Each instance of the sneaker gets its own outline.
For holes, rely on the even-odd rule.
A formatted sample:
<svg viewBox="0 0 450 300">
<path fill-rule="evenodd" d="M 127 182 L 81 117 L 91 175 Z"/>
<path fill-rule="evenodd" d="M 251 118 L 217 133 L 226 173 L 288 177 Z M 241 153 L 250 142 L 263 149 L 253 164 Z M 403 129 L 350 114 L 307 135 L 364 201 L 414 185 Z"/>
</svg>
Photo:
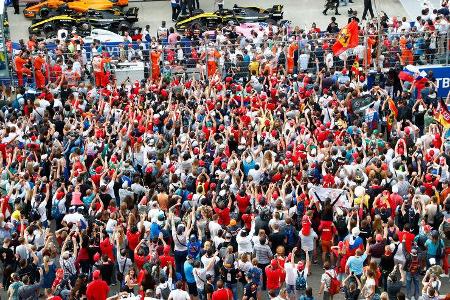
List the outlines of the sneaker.
<svg viewBox="0 0 450 300">
<path fill-rule="evenodd" d="M 321 12 L 325 15 L 327 15 L 326 11 Z"/>
<path fill-rule="evenodd" d="M 338 12 L 336 12 L 335 15 L 342 15 Z"/>
<path fill-rule="evenodd" d="M 449 278 L 449 275 L 444 273 L 439 276 L 442 278 Z"/>
</svg>

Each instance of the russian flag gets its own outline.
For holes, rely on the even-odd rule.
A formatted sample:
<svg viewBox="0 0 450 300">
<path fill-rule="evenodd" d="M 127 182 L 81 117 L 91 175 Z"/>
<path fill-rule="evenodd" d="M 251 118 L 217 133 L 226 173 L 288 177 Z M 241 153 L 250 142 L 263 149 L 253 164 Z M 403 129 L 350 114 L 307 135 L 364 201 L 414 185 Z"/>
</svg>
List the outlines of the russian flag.
<svg viewBox="0 0 450 300">
<path fill-rule="evenodd" d="M 420 71 L 418 67 L 412 65 L 408 65 L 404 67 L 404 68 L 399 74 L 399 79 L 403 80 L 404 81 L 412 82 L 415 80 L 420 80 L 427 75 L 425 71 Z"/>
</svg>

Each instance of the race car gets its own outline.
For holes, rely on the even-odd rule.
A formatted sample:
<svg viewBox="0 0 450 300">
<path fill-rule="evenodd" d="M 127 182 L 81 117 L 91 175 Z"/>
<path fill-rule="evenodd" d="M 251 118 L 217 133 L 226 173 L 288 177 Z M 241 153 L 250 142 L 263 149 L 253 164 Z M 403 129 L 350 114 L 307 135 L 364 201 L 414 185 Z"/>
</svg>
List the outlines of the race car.
<svg viewBox="0 0 450 300">
<path fill-rule="evenodd" d="M 138 8 L 134 7 L 125 12 L 117 10 L 90 10 L 85 13 L 79 14 L 52 16 L 46 19 L 34 19 L 29 29 L 29 33 L 39 35 L 43 34 L 48 37 L 53 35 L 60 29 L 74 30 L 83 37 L 89 35 L 92 28 L 98 28 L 103 29 L 117 33 L 121 33 L 132 29 L 133 24 L 138 21 Z"/>
<path fill-rule="evenodd" d="M 237 24 L 251 22 L 264 22 L 274 24 L 283 19 L 283 5 L 275 5 L 271 8 L 266 9 L 255 7 L 242 7 L 235 5 L 232 9 L 223 9 L 212 13 L 204 12 L 201 10 L 194 11 L 194 16 L 180 16 L 174 27 L 179 31 L 183 31 L 187 29 L 195 29 L 203 31 L 216 29 L 218 25 L 227 24 L 231 21 Z"/>
<path fill-rule="evenodd" d="M 46 0 L 39 2 L 32 2 L 28 3 L 23 11 L 24 16 L 28 18 L 33 18 L 37 16 L 46 17 L 49 11 L 52 10 L 64 8 L 65 10 L 69 10 L 75 12 L 81 13 L 86 12 L 91 9 L 96 10 L 108 10 L 114 7 L 122 7 L 128 5 L 128 0 L 119 0 L 115 1 L 103 0 L 79 0 L 75 1 L 53 0 Z"/>
</svg>

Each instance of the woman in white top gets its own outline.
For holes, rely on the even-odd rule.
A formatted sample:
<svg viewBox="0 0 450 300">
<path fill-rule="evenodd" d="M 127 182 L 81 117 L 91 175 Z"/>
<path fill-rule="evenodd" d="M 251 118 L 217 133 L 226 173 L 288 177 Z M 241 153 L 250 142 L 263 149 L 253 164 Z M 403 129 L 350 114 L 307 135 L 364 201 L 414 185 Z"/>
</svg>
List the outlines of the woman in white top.
<svg viewBox="0 0 450 300">
<path fill-rule="evenodd" d="M 169 215 L 171 219 L 172 236 L 174 243 L 174 255 L 176 268 L 176 272 L 179 272 L 184 278 L 184 265 L 188 252 L 187 244 L 187 240 L 189 236 L 192 229 L 192 220 L 195 220 L 194 210 L 188 219 L 187 226 L 182 223 L 178 224 L 175 228 L 175 222 L 173 213 L 170 210 Z M 178 204 L 170 208 L 172 209 L 180 204 Z"/>
<path fill-rule="evenodd" d="M 253 246 L 252 239 L 255 229 L 255 222 L 256 221 L 252 220 L 250 232 L 249 231 L 248 233 L 246 229 L 243 229 L 238 233 L 236 237 L 236 241 L 238 245 L 238 254 L 240 255 L 246 253 L 252 253 L 253 251 Z"/>
<path fill-rule="evenodd" d="M 364 297 L 366 300 L 370 300 L 374 297 L 376 289 L 376 284 L 374 276 L 374 272 L 371 270 L 370 269 L 367 273 L 367 278 L 362 290 L 362 293 Z"/>
</svg>

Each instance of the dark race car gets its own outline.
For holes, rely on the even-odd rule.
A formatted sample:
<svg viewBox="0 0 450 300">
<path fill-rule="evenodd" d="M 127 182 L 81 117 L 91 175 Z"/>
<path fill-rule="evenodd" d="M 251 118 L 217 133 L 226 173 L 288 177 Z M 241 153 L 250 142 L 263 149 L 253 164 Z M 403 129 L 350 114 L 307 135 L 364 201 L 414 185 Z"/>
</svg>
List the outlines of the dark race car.
<svg viewBox="0 0 450 300">
<path fill-rule="evenodd" d="M 52 15 L 51 12 L 48 18 L 44 19 L 34 19 L 29 29 L 30 34 L 34 34 L 39 35 L 43 34 L 48 37 L 55 33 L 60 29 L 75 30 L 81 34 L 85 33 L 89 34 L 91 28 L 98 28 L 108 30 L 116 33 L 120 33 L 124 31 L 129 31 L 132 27 L 134 23 L 138 21 L 138 8 L 134 7 L 124 12 L 117 9 L 107 10 L 90 10 L 85 13 L 77 14 Z"/>
<path fill-rule="evenodd" d="M 252 22 L 263 22 L 275 24 L 283 19 L 283 5 L 275 5 L 271 8 L 266 9 L 255 7 L 241 7 L 236 5 L 231 9 L 224 9 L 213 13 L 200 10 L 194 11 L 194 16 L 180 16 L 175 26 L 177 30 L 182 31 L 188 29 L 199 29 L 203 31 L 216 29 L 218 25 L 223 25 L 227 24 L 231 21 L 236 24 Z"/>
</svg>

